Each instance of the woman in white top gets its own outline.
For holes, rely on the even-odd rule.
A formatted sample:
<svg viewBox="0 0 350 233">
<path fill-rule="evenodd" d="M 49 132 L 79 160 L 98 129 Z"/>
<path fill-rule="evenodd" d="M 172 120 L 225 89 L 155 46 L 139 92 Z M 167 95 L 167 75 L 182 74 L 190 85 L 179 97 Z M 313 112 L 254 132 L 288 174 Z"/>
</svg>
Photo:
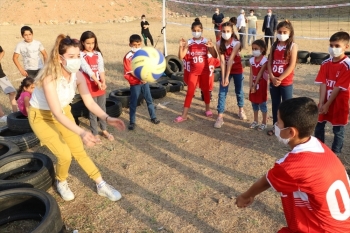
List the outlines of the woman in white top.
<svg viewBox="0 0 350 233">
<path fill-rule="evenodd" d="M 76 88 L 78 88 L 80 94 L 87 108 L 101 119 L 103 119 L 110 125 L 120 130 L 125 130 L 124 122 L 118 119 L 110 117 L 93 101 L 83 76 L 79 71 L 80 65 L 80 41 L 61 34 L 57 38 L 47 63 L 37 77 L 35 89 L 30 100 L 29 121 L 34 132 L 40 140 L 42 144 L 47 146 L 57 158 L 56 175 L 57 182 L 56 183 L 57 191 L 65 201 L 74 200 L 74 195 L 68 186 L 67 182 L 68 172 L 71 162 L 73 156 L 86 173 L 96 182 L 98 194 L 106 197 L 113 201 L 117 201 L 121 198 L 121 194 L 111 186 L 104 181 L 98 169 L 84 150 L 83 143 L 88 146 L 94 146 L 96 142 L 95 138 L 90 132 L 83 129 L 76 125 L 70 110 L 70 103 L 74 97 Z"/>
</svg>

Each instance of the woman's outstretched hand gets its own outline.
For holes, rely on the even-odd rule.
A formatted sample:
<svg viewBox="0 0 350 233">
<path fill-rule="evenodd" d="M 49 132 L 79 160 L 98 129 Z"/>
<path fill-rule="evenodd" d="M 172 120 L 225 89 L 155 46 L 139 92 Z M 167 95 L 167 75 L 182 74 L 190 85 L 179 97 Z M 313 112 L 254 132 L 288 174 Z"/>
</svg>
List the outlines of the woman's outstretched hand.
<svg viewBox="0 0 350 233">
<path fill-rule="evenodd" d="M 84 144 L 89 147 L 93 147 L 94 146 L 96 142 L 96 138 L 95 137 L 91 132 L 85 131 L 80 135 L 80 136 Z"/>
<path fill-rule="evenodd" d="M 125 125 L 123 121 L 117 118 L 109 117 L 107 117 L 106 121 L 107 123 L 115 128 L 120 131 L 124 131 L 125 129 Z"/>
</svg>

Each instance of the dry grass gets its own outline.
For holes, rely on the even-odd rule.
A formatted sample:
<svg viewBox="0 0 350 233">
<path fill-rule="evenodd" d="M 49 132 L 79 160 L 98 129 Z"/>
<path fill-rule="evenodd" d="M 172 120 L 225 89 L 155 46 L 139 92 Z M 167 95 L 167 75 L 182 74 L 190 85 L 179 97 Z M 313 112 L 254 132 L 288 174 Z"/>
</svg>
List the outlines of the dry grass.
<svg viewBox="0 0 350 233">
<path fill-rule="evenodd" d="M 112 130 L 117 140 L 113 144 L 104 139 L 103 145 L 86 149 L 100 169 L 105 179 L 121 191 L 123 198 L 118 202 L 114 203 L 97 195 L 93 184 L 79 166 L 73 161 L 70 171 L 69 183 L 77 198 L 70 202 L 64 202 L 52 188 L 48 192 L 53 195 L 59 204 L 64 222 L 71 233 L 75 228 L 82 232 L 244 232 L 275 232 L 285 224 L 283 212 L 278 194 L 269 190 L 258 196 L 252 207 L 242 210 L 234 206 L 236 196 L 245 190 L 271 167 L 276 159 L 281 157 L 289 150 L 272 137 L 268 137 L 265 132 L 260 132 L 247 128 L 253 116 L 252 110 L 248 99 L 248 78 L 244 82 L 244 90 L 246 98 L 245 107 L 249 120 L 245 123 L 236 117 L 237 108 L 232 85 L 227 101 L 227 110 L 225 116 L 225 124 L 221 130 L 213 129 L 214 119 L 207 119 L 203 113 L 203 104 L 197 96 L 193 102 L 190 112 L 190 120 L 177 125 L 171 121 L 181 112 L 185 92 L 170 93 L 163 99 L 155 100 L 155 104 L 170 101 L 168 108 L 156 111 L 161 124 L 156 126 L 150 123 L 146 105 L 139 107 L 137 111 L 137 129 L 132 132 L 118 132 Z M 33 26 L 35 38 L 41 41 L 49 51 L 58 33 L 67 33 L 78 39 L 84 30 L 93 30 L 98 37 L 100 46 L 105 58 L 109 90 L 129 86 L 122 76 L 122 58 L 128 50 L 128 37 L 133 33 L 139 33 L 139 22 L 126 24 L 61 25 L 55 26 Z M 7 74 L 14 84 L 19 85 L 17 80 L 21 78 L 11 60 L 12 52 L 19 39 L 19 26 L 0 26 L 1 35 L 0 43 L 7 52 L 2 64 Z M 308 96 L 316 99 L 318 95 L 318 87 L 312 83 L 320 67 L 313 65 L 303 64 L 296 67 L 294 96 Z M 190 38 L 190 28 L 168 25 L 167 29 L 169 54 L 176 54 L 178 39 L 182 36 Z M 328 41 L 297 40 L 300 50 L 327 52 Z M 151 22 L 151 31 L 156 40 L 161 26 L 160 22 Z M 7 113 L 9 105 L 5 96 L 1 94 L 1 102 Z M 121 119 L 128 123 L 128 109 L 124 109 Z M 326 141 L 329 146 L 332 140 L 328 125 Z M 344 145 L 343 155 L 349 155 L 350 150 L 349 145 Z M 206 31 L 206 35 L 213 38 L 214 33 Z M 244 76 L 248 77 L 249 69 L 244 69 Z M 214 88 L 215 97 L 218 90 L 218 82 Z M 156 48 L 162 48 L 162 38 Z M 213 102 L 211 107 L 214 111 L 217 103 Z M 270 101 L 268 105 L 270 113 L 271 105 Z M 301 30 L 296 28 L 297 35 Z M 82 123 L 89 124 L 84 119 Z"/>
</svg>

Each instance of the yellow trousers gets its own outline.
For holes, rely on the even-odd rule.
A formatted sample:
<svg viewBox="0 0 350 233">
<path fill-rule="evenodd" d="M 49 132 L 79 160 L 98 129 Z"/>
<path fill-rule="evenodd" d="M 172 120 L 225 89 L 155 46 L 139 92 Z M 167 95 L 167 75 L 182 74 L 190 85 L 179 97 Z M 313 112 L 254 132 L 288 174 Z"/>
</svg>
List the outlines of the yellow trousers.
<svg viewBox="0 0 350 233">
<path fill-rule="evenodd" d="M 99 170 L 84 150 L 83 143 L 80 136 L 68 129 L 56 120 L 50 110 L 42 110 L 30 107 L 28 117 L 31 127 L 36 135 L 39 139 L 42 145 L 46 145 L 57 158 L 56 175 L 56 179 L 60 181 L 66 180 L 68 176 L 68 171 L 71 163 L 72 155 L 90 178 L 94 180 L 101 176 Z M 71 107 L 69 105 L 63 109 L 66 116 L 74 123 L 74 119 L 71 113 Z"/>
</svg>

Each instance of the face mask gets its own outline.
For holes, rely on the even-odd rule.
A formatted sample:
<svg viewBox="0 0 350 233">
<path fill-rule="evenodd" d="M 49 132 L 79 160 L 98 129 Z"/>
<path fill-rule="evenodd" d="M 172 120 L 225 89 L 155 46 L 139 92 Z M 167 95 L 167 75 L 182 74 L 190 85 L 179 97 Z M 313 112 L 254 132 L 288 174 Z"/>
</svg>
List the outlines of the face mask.
<svg viewBox="0 0 350 233">
<path fill-rule="evenodd" d="M 142 48 L 137 48 L 133 47 L 132 46 L 131 51 L 134 53 L 141 49 Z"/>
<path fill-rule="evenodd" d="M 288 144 L 290 140 L 290 138 L 287 139 L 281 138 L 280 134 L 281 130 L 283 130 L 288 128 L 290 127 L 288 127 L 281 129 L 275 124 L 274 126 L 275 132 L 275 136 L 277 137 L 278 141 L 286 145 L 288 145 Z"/>
<path fill-rule="evenodd" d="M 201 36 L 201 32 L 192 32 L 193 37 L 196 38 L 200 38 Z"/>
<path fill-rule="evenodd" d="M 255 13 L 250 13 L 250 16 L 253 16 L 254 14 Z"/>
<path fill-rule="evenodd" d="M 219 14 L 219 11 L 215 11 L 216 14 Z"/>
<path fill-rule="evenodd" d="M 267 13 L 268 16 L 271 16 L 273 14 L 271 13 Z"/>
<path fill-rule="evenodd" d="M 62 58 L 66 61 L 66 65 L 64 65 L 64 69 L 68 72 L 71 73 L 75 73 L 79 71 L 81 65 L 81 61 L 80 58 L 74 59 L 67 59 L 62 56 Z"/>
<path fill-rule="evenodd" d="M 253 50 L 252 52 L 254 57 L 259 57 L 261 55 L 261 51 L 259 50 Z"/>
<path fill-rule="evenodd" d="M 343 53 L 343 52 L 342 48 L 333 48 L 329 47 L 329 54 L 333 57 L 338 57 L 342 55 Z"/>
<path fill-rule="evenodd" d="M 222 38 L 225 40 L 227 40 L 231 38 L 232 34 L 230 33 L 222 33 Z"/>
<path fill-rule="evenodd" d="M 145 22 L 145 19 L 142 19 L 143 22 Z"/>
<path fill-rule="evenodd" d="M 277 38 L 278 40 L 283 42 L 289 39 L 289 34 L 277 34 Z"/>
</svg>

